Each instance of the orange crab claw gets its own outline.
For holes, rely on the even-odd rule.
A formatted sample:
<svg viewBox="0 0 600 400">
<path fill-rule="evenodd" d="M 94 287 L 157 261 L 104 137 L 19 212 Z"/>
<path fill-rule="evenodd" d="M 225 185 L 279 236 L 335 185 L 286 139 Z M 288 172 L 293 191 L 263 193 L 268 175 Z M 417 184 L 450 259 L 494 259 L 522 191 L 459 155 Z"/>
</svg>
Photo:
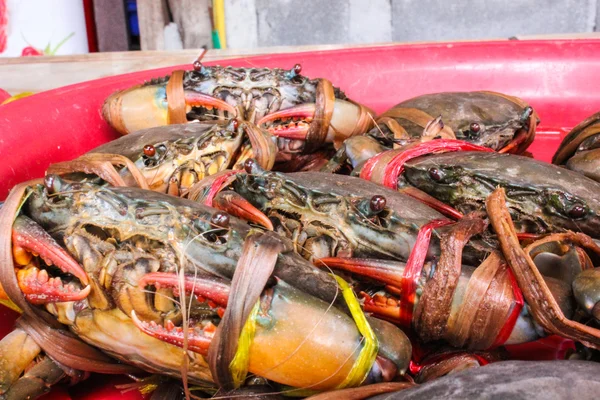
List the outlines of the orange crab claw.
<svg viewBox="0 0 600 400">
<path fill-rule="evenodd" d="M 212 203 L 212 206 L 247 221 L 263 226 L 269 230 L 273 230 L 273 226 L 271 221 L 264 213 L 254 206 L 240 195 L 232 191 L 226 191 L 218 194 L 214 199 Z"/>
<path fill-rule="evenodd" d="M 170 116 L 169 108 L 182 108 L 183 118 L 190 107 L 203 107 L 209 110 L 215 108 L 223 111 L 224 116 L 229 113 L 228 117 L 233 117 L 237 115 L 236 109 L 224 101 L 215 97 L 189 90 L 184 90 L 179 86 L 182 97 L 168 100 L 167 83 L 163 84 L 149 84 L 136 86 L 114 93 L 107 98 L 102 109 L 102 113 L 105 120 L 120 133 L 124 135 L 138 130 L 175 123 Z M 181 102 L 181 104 L 169 104 L 175 102 Z M 181 123 L 186 121 L 178 121 Z"/>
<path fill-rule="evenodd" d="M 387 284 L 398 287 L 402 285 L 405 264 L 398 262 L 386 260 L 333 257 L 327 257 L 314 260 L 313 263 L 317 266 L 326 266 L 331 268 L 345 271 L 374 279 Z"/>
<path fill-rule="evenodd" d="M 21 290 L 29 302 L 33 304 L 45 304 L 58 302 L 75 301 L 81 300 L 87 297 L 91 290 L 91 286 L 87 286 L 83 289 L 79 290 L 72 284 L 63 284 L 60 277 L 50 278 L 46 270 L 32 267 L 31 268 L 19 269 L 17 272 L 17 279 Z"/>
<path fill-rule="evenodd" d="M 192 293 L 197 296 L 211 300 L 221 306 L 226 307 L 229 298 L 230 286 L 229 284 L 215 277 L 184 276 L 184 290 L 188 293 Z M 151 285 L 159 287 L 179 288 L 180 282 L 179 276 L 175 273 L 153 272 L 145 275 L 139 280 L 138 285 L 141 288 Z"/>
<path fill-rule="evenodd" d="M 143 321 L 139 319 L 133 310 L 131 316 L 133 322 L 141 331 L 148 335 L 156 338 L 160 340 L 183 348 L 185 344 L 185 339 L 187 339 L 187 349 L 194 352 L 199 353 L 205 356 L 208 355 L 208 350 L 216 327 L 210 323 L 201 329 L 197 327 L 189 328 L 185 335 L 182 328 L 175 326 L 172 322 L 167 320 L 162 327 L 153 321 L 149 322 Z"/>
<path fill-rule="evenodd" d="M 24 259 L 23 249 L 32 253 L 37 254 L 49 265 L 55 265 L 63 271 L 77 277 L 83 285 L 88 285 L 89 281 L 87 274 L 79 264 L 45 231 L 36 223 L 27 217 L 21 215 L 15 219 L 12 230 L 13 252 L 17 257 L 15 258 L 17 262 Z"/>
<path fill-rule="evenodd" d="M 273 122 L 277 120 L 281 120 L 288 124 L 274 125 L 268 128 L 269 132 L 276 136 L 290 139 L 301 140 L 305 139 L 309 131 L 309 125 L 315 115 L 316 105 L 313 103 L 309 103 L 277 111 L 266 115 L 262 119 L 258 121 L 257 125 L 262 126 L 269 122 Z"/>
</svg>

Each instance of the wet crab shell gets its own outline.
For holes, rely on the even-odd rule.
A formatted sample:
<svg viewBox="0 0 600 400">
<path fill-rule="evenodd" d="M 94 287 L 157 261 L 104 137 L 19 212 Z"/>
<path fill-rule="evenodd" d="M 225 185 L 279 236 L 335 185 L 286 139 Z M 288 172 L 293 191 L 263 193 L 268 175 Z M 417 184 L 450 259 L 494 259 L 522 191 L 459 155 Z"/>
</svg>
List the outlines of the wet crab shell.
<svg viewBox="0 0 600 400">
<path fill-rule="evenodd" d="M 600 111 L 587 118 L 570 131 L 561 143 L 552 160 L 553 164 L 563 165 L 572 170 L 579 172 L 592 179 L 600 182 L 600 162 L 598 159 L 600 155 L 599 145 L 600 133 Z"/>
<path fill-rule="evenodd" d="M 415 138 L 420 138 L 427 124 L 438 116 L 442 117 L 443 127 L 437 135 L 442 138 L 460 139 L 491 148 L 495 150 L 500 150 L 510 145 L 504 152 L 521 153 L 533 142 L 536 125 L 540 122 L 536 112 L 524 101 L 514 96 L 488 91 L 478 91 L 476 92 L 447 92 L 422 95 L 402 102 L 379 116 L 376 121 L 378 126 L 370 131 L 371 135 L 377 137 L 383 135 L 385 141 L 401 145 Z"/>
</svg>

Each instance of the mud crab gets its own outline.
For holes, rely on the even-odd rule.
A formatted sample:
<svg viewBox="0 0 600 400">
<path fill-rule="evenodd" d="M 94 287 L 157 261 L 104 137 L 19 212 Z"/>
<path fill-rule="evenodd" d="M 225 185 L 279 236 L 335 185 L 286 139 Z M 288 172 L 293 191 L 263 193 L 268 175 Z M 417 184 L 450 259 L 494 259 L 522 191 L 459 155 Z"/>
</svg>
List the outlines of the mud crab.
<svg viewBox="0 0 600 400">
<path fill-rule="evenodd" d="M 0 212 L 3 224 L 13 231 L 13 240 L 5 240 L 4 262 L 17 263 L 17 275 L 7 270 L 1 282 L 8 295 L 24 312 L 20 325 L 31 343 L 31 351 L 22 352 L 23 362 L 8 368 L 2 375 L 8 388 L 41 349 L 47 350 L 50 344 L 36 336 L 43 325 L 40 316 L 54 323 L 48 327 L 55 335 L 68 335 L 55 321 L 68 326 L 78 337 L 68 336 L 75 345 L 83 346 L 78 338 L 127 363 L 148 371 L 180 377 L 183 363 L 188 381 L 206 384 L 215 380 L 223 387 L 240 384 L 246 370 L 284 384 L 315 389 L 350 386 L 390 379 L 407 369 L 411 344 L 401 330 L 386 322 L 364 317 L 345 282 L 314 267 L 292 251 L 292 244 L 274 233 L 253 230 L 245 223 L 222 212 L 191 201 L 135 188 L 114 188 L 87 183 L 71 183 L 51 175 L 40 185 L 16 187 Z M 251 344 L 246 346 L 245 361 L 235 375 L 228 368 L 235 355 L 239 334 L 253 329 Z M 67 354 L 56 357 L 56 348 L 46 353 L 66 367 L 103 372 L 112 371 L 109 367 L 87 369 L 82 363 L 75 367 Z M 56 265 L 63 271 L 62 278 L 49 276 L 52 272 L 49 265 Z M 132 371 L 131 367 L 104 361 L 122 372 Z M 13 226 L 12 221 L 26 191 L 26 199 Z M 257 275 L 264 275 L 264 284 L 256 286 Z M 324 339 L 329 344 L 326 356 L 321 347 Z M 177 347 L 185 347 L 187 362 Z M 220 361 L 231 347 L 230 359 Z M 31 303 L 45 306 L 46 313 Z M 228 320 L 230 329 L 220 328 Z M 219 346 L 212 357 L 211 346 Z M 2 344 L 10 347 L 10 337 Z M 34 251 L 41 259 L 30 256 Z M 186 305 L 190 301 L 189 315 Z"/>
<path fill-rule="evenodd" d="M 456 139 L 466 141 L 481 146 L 490 148 L 501 153 L 523 153 L 534 140 L 536 127 L 539 122 L 539 117 L 532 107 L 520 98 L 500 93 L 488 91 L 476 92 L 447 92 L 422 95 L 402 102 L 377 117 L 375 127 L 365 134 L 348 139 L 325 168 L 325 172 L 332 172 L 349 163 L 353 168 L 377 154 L 390 149 L 395 149 L 416 142 L 423 142 L 435 139 Z"/>
<path fill-rule="evenodd" d="M 236 118 L 244 119 L 268 130 L 279 139 L 278 147 L 311 154 L 328 142 L 338 148 L 347 137 L 365 132 L 372 127 L 372 112 L 365 107 L 347 98 L 344 93 L 324 78 L 310 79 L 301 75 L 301 67 L 298 63 L 290 70 L 262 68 L 241 68 L 214 66 L 205 66 L 198 62 L 194 64 L 194 71 L 175 71 L 170 76 L 154 79 L 144 84 L 115 93 L 106 100 L 103 109 L 104 118 L 118 131 L 123 134 L 150 127 L 199 120 L 210 120 Z"/>
<path fill-rule="evenodd" d="M 486 199 L 498 185 L 506 189 L 508 205 L 519 232 L 524 233 L 543 234 L 567 230 L 580 231 L 597 238 L 600 225 L 600 203 L 596 195 L 600 190 L 598 183 L 578 173 L 527 157 L 492 152 L 488 149 L 459 141 L 439 140 L 383 153 L 370 159 L 354 172 L 362 178 L 373 181 L 392 188 L 415 187 L 463 213 L 484 209 Z"/>
<path fill-rule="evenodd" d="M 245 160 L 252 156 L 263 168 L 271 169 L 275 162 L 277 151 L 270 134 L 247 122 L 234 119 L 229 121 L 198 122 L 145 129 L 117 139 L 92 150 L 76 159 L 51 165 L 46 173 L 64 175 L 71 174 L 73 179 L 100 179 L 114 186 L 132 186 L 170 194 L 175 196 L 184 195 L 190 187 L 204 178 L 215 174 L 229 168 L 241 168 Z"/>
</svg>

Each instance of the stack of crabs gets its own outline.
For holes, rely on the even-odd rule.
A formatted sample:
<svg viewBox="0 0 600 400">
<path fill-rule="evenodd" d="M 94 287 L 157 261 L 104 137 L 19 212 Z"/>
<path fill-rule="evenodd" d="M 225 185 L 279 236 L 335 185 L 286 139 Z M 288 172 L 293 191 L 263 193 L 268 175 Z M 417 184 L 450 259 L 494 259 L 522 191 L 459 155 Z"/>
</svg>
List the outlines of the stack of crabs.
<svg viewBox="0 0 600 400">
<path fill-rule="evenodd" d="M 437 93 L 406 100 L 379 116 L 348 98 L 328 80 L 306 78 L 298 64 L 291 69 L 208 67 L 196 62 L 192 71 L 181 71 L 111 95 L 102 107 L 103 118 L 123 136 L 73 160 L 51 165 L 43 179 L 21 183 L 12 190 L 0 210 L 0 277 L 2 301 L 22 313 L 13 332 L 0 341 L 0 395 L 8 399 L 35 398 L 60 381 L 85 379 L 90 372 L 137 376 L 137 387 L 159 398 L 173 385 L 189 397 L 265 394 L 320 397 L 329 391 L 356 398 L 405 389 L 456 371 L 510 358 L 506 346 L 531 342 L 553 334 L 577 344 L 571 357 L 590 358 L 600 346 L 600 235 L 600 165 L 595 157 L 600 137 L 599 114 L 579 124 L 566 138 L 554 157 L 554 165 L 535 160 L 525 151 L 534 139 L 538 116 L 522 99 L 496 92 Z"/>
</svg>

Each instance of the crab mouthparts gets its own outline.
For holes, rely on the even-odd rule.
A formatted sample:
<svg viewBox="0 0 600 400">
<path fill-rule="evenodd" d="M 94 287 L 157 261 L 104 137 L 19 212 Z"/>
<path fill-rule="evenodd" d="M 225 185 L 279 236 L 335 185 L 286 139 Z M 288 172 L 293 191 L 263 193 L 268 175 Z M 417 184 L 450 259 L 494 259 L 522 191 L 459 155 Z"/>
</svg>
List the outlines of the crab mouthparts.
<svg viewBox="0 0 600 400">
<path fill-rule="evenodd" d="M 263 126 L 272 134 L 278 137 L 297 140 L 304 140 L 309 131 L 310 125 L 314 118 L 316 108 L 315 104 L 305 104 L 274 112 L 266 115 L 258 121 L 258 126 Z"/>
</svg>

